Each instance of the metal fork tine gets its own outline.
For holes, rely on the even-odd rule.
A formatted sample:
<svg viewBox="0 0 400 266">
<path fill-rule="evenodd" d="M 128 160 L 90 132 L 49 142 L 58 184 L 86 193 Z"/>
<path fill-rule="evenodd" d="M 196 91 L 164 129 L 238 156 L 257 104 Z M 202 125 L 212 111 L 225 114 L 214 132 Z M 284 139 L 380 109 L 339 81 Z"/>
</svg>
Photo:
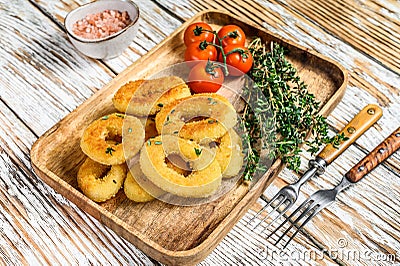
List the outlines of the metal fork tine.
<svg viewBox="0 0 400 266">
<path fill-rule="evenodd" d="M 275 243 L 276 246 L 281 240 L 282 240 L 284 236 L 288 234 L 288 233 L 294 225 L 298 223 L 306 215 L 317 205 L 314 200 L 303 212 L 302 212 L 296 220 L 291 223 L 291 224 L 286 230 L 279 238 Z M 297 209 L 290 215 L 293 216 L 298 213 Z M 301 209 L 300 207 L 300 209 L 298 208 L 299 212 Z"/>
<path fill-rule="evenodd" d="M 282 200 L 265 216 L 262 220 L 255 225 L 254 229 L 256 228 L 269 217 L 270 217 L 273 212 L 277 211 L 278 213 L 280 212 L 276 210 L 281 207 L 285 202 L 287 199 L 287 198 L 285 195 Z"/>
<path fill-rule="evenodd" d="M 286 213 L 286 211 L 294 204 L 290 203 L 280 212 L 279 211 L 279 215 L 278 216 L 274 218 L 274 220 L 269 223 L 262 231 L 263 232 L 273 224 Z"/>
<path fill-rule="evenodd" d="M 253 221 L 260 216 L 260 214 L 264 211 L 276 200 L 281 196 L 283 196 L 279 193 L 277 193 L 269 202 L 269 203 L 258 211 L 256 215 L 255 215 L 248 221 L 247 225 L 248 225 Z M 277 204 L 280 205 L 285 199 L 287 197 L 283 197 L 285 198 Z M 254 227 L 254 229 L 261 223 L 261 222 Z M 269 216 L 270 212 L 268 215 Z"/>
<path fill-rule="evenodd" d="M 269 238 L 274 234 L 288 222 L 294 215 L 302 209 L 305 205 L 311 201 L 311 198 L 307 198 L 295 211 L 293 211 L 291 215 L 286 218 L 278 227 L 267 236 L 267 238 Z"/>
<path fill-rule="evenodd" d="M 286 243 L 283 248 L 284 250 L 291 241 L 304 226 L 306 224 L 315 216 L 323 209 L 326 207 L 324 206 L 319 206 L 304 222 L 300 225 L 290 238 Z"/>
</svg>

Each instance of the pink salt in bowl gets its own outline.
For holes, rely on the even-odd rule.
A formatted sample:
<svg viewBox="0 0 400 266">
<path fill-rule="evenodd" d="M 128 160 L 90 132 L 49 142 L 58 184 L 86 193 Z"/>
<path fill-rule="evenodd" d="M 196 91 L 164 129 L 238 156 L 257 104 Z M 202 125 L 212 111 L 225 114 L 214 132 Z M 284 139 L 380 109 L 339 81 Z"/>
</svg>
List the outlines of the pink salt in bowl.
<svg viewBox="0 0 400 266">
<path fill-rule="evenodd" d="M 83 54 L 89 57 L 99 59 L 109 59 L 119 56 L 131 43 L 136 36 L 139 25 L 139 9 L 136 4 L 129 0 L 99 0 L 81 6 L 69 12 L 65 18 L 64 24 L 69 38 L 74 47 Z M 100 29 L 101 35 L 96 31 L 97 37 L 94 37 L 83 33 L 88 33 L 91 29 L 84 29 L 84 32 L 81 34 L 77 32 L 76 23 L 83 20 L 88 17 L 92 17 L 96 14 L 102 14 L 108 10 L 119 11 L 120 14 L 126 12 L 129 16 L 130 22 L 117 32 L 110 31 L 113 33 L 106 36 Z"/>
</svg>

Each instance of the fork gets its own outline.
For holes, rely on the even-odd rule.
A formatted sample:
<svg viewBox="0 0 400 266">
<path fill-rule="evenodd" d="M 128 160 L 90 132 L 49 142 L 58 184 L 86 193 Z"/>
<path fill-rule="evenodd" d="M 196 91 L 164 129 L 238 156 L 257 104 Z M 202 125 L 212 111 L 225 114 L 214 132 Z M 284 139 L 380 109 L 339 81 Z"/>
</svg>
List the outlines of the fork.
<svg viewBox="0 0 400 266">
<path fill-rule="evenodd" d="M 284 246 L 284 249 L 304 226 L 306 224 L 322 210 L 334 202 L 338 193 L 350 186 L 358 182 L 378 165 L 397 150 L 400 148 L 400 126 L 388 137 L 371 152 L 345 174 L 342 179 L 339 185 L 338 185 L 332 189 L 326 190 L 319 190 L 313 194 L 307 199 L 289 216 L 273 231 L 266 237 L 268 238 L 277 233 L 279 229 L 283 227 L 290 220 L 290 225 L 278 239 L 274 244 L 276 245 L 282 240 L 284 236 L 288 234 L 291 229 L 304 218 L 307 217 L 300 225 L 296 226 L 296 231 L 291 236 Z M 292 218 L 296 216 L 298 213 L 299 215 L 292 223 Z"/>
<path fill-rule="evenodd" d="M 269 202 L 269 203 L 262 208 L 249 220 L 247 224 L 251 223 L 263 213 L 269 206 L 273 207 L 272 211 L 271 211 L 253 227 L 253 231 L 256 228 L 276 211 L 278 212 L 278 215 L 263 230 L 263 231 L 278 220 L 282 216 L 286 213 L 289 208 L 294 205 L 298 197 L 300 187 L 313 176 L 323 174 L 327 165 L 328 165 L 334 160 L 382 116 L 382 111 L 380 107 L 373 104 L 369 104 L 360 111 L 345 127 L 339 134 L 344 134 L 347 140 L 344 141 L 337 146 L 334 146 L 330 144 L 325 147 L 317 156 L 314 160 L 310 160 L 309 164 L 309 168 L 301 178 L 297 182 L 283 187 Z"/>
</svg>

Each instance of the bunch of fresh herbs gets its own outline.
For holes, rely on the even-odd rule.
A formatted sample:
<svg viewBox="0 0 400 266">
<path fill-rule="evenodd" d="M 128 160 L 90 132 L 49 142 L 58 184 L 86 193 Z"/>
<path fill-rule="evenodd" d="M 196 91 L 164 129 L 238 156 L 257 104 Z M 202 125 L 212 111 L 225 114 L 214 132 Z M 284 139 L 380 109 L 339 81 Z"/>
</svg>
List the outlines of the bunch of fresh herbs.
<svg viewBox="0 0 400 266">
<path fill-rule="evenodd" d="M 269 47 L 258 38 L 251 42 L 248 47 L 254 59 L 254 64 L 252 69 L 248 74 L 251 80 L 247 80 L 243 90 L 243 95 L 247 102 L 243 115 L 244 127 L 247 132 L 244 140 L 249 148 L 244 179 L 249 181 L 257 171 L 263 172 L 266 166 L 259 160 L 263 155 L 270 159 L 281 158 L 288 168 L 298 172 L 300 165 L 300 154 L 302 150 L 301 146 L 305 144 L 308 152 L 315 154 L 323 144 L 331 143 L 335 146 L 345 139 L 344 135 L 337 135 L 332 138 L 328 137 L 328 126 L 325 117 L 318 114 L 320 105 L 313 94 L 307 90 L 307 86 L 300 78 L 295 67 L 285 58 L 286 50 L 278 44 L 271 42 Z"/>
</svg>

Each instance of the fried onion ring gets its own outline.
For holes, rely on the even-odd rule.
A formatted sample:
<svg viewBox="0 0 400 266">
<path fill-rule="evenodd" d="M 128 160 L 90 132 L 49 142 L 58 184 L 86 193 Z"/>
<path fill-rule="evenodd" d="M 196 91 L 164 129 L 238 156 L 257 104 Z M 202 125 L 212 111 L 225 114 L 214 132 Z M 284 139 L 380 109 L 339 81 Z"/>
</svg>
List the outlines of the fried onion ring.
<svg viewBox="0 0 400 266">
<path fill-rule="evenodd" d="M 148 80 L 138 80 L 129 82 L 122 86 L 115 94 L 113 98 L 113 103 L 116 109 L 121 112 L 131 114 L 137 116 L 146 116 L 155 114 L 165 105 L 177 99 L 187 97 L 191 95 L 189 88 L 182 79 L 176 76 L 168 76 L 160 78 Z"/>
<path fill-rule="evenodd" d="M 210 195 L 218 189 L 221 183 L 221 169 L 216 159 L 209 156 L 212 153 L 207 153 L 207 150 L 194 142 L 170 135 L 164 135 L 148 140 L 141 151 L 140 158 L 140 165 L 143 172 L 147 177 L 152 182 L 163 190 L 172 194 L 184 197 L 200 198 L 205 197 Z M 167 165 L 166 158 L 171 155 L 179 155 L 190 166 L 191 172 L 186 176 L 176 171 Z"/>
<path fill-rule="evenodd" d="M 146 202 L 150 201 L 154 199 L 154 197 L 144 190 L 137 182 L 133 174 L 139 174 L 134 170 L 136 169 L 130 169 L 130 170 L 127 175 L 124 184 L 124 191 L 126 196 L 131 200 L 137 202 Z M 139 170 L 140 172 L 140 166 L 138 165 Z"/>
<path fill-rule="evenodd" d="M 139 119 L 131 116 L 126 116 L 122 114 L 114 113 L 115 114 L 106 115 L 90 124 L 84 131 L 80 144 L 82 151 L 93 160 L 99 163 L 107 165 L 115 165 L 124 163 L 126 158 L 130 158 L 139 152 L 143 144 L 145 135 L 143 126 Z M 123 137 L 125 145 L 121 145 L 122 141 Z"/>
<path fill-rule="evenodd" d="M 204 93 L 200 94 L 196 94 L 186 98 L 176 100 L 163 108 L 156 116 L 156 123 L 157 131 L 162 135 L 167 134 L 176 135 L 182 138 L 194 140 L 198 142 L 204 139 L 211 139 L 215 140 L 220 138 L 231 128 L 237 123 L 237 115 L 235 109 L 225 97 L 214 93 Z"/>
<path fill-rule="evenodd" d="M 216 159 L 220 165 L 222 173 L 224 178 L 236 176 L 240 171 L 243 165 L 243 160 L 244 156 L 242 152 L 242 143 L 241 139 L 238 135 L 234 129 L 230 129 L 226 134 L 216 141 L 211 142 L 207 144 L 214 149 L 216 149 Z"/>
<path fill-rule="evenodd" d="M 139 119 L 142 123 L 142 124 L 145 128 L 145 140 L 155 137 L 159 135 L 157 129 L 156 130 L 155 118 L 154 116 L 150 116 L 148 117 L 139 117 Z"/>
<path fill-rule="evenodd" d="M 121 187 L 125 179 L 127 171 L 127 168 L 125 164 L 109 166 L 98 163 L 87 157 L 85 161 L 81 166 L 78 171 L 77 178 L 78 186 L 86 196 L 96 202 L 103 202 L 115 196 Z"/>
</svg>

